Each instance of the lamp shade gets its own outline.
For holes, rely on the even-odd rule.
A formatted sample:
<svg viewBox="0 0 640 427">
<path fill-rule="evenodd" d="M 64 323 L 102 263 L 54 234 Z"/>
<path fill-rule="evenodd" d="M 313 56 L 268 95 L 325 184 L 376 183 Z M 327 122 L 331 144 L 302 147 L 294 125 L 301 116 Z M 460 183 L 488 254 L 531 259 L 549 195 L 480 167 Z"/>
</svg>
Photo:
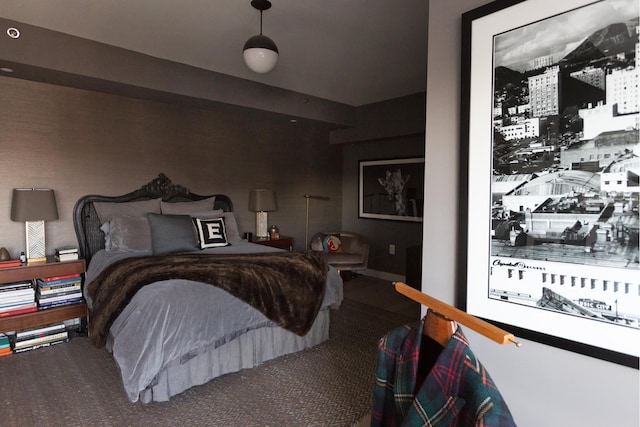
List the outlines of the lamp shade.
<svg viewBox="0 0 640 427">
<path fill-rule="evenodd" d="M 264 212 L 273 211 L 277 210 L 275 197 L 275 193 L 271 190 L 267 189 L 254 189 L 250 190 L 249 199 L 249 210 L 255 212 Z"/>
<path fill-rule="evenodd" d="M 58 214 L 55 196 L 53 189 L 28 189 L 13 189 L 11 211 L 11 221 L 46 221 L 58 219 Z"/>
<path fill-rule="evenodd" d="M 279 54 L 277 46 L 269 37 L 268 37 L 261 34 L 250 37 L 244 46 L 243 53 L 244 60 L 247 66 L 253 71 L 257 73 L 266 73 L 272 70 L 275 66 L 278 60 Z"/>
</svg>

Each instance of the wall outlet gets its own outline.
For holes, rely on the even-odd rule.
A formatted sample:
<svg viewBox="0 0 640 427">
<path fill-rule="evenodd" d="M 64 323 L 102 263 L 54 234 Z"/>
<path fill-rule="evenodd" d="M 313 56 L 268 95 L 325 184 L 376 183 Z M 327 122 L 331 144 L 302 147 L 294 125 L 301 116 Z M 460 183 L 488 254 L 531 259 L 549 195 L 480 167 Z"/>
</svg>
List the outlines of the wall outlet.
<svg viewBox="0 0 640 427">
<path fill-rule="evenodd" d="M 389 254 L 391 255 L 395 255 L 395 246 L 394 244 L 390 244 L 389 247 Z"/>
</svg>

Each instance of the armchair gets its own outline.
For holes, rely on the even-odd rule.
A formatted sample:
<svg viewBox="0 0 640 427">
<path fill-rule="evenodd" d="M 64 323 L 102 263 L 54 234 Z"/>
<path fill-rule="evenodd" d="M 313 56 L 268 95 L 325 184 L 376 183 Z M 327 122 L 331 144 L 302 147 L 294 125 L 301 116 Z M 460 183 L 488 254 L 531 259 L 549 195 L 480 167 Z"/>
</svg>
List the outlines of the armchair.
<svg viewBox="0 0 640 427">
<path fill-rule="evenodd" d="M 353 232 L 341 231 L 333 232 L 320 232 L 315 234 L 310 241 L 310 246 L 311 250 L 325 252 L 328 264 L 340 271 L 346 270 L 350 271 L 366 269 L 368 264 L 369 246 L 368 240 L 363 236 Z"/>
</svg>

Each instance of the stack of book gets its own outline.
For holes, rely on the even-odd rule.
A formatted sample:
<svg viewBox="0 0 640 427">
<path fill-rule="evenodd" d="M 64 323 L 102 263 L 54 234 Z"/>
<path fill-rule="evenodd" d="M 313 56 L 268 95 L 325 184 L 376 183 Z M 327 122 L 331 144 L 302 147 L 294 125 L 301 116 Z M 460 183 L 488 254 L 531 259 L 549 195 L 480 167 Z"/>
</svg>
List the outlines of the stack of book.
<svg viewBox="0 0 640 427">
<path fill-rule="evenodd" d="M 34 328 L 20 331 L 15 334 L 13 349 L 13 353 L 19 353 L 53 345 L 69 341 L 69 334 L 63 322 L 47 326 Z"/>
<path fill-rule="evenodd" d="M 12 354 L 12 350 L 10 346 L 10 342 L 8 337 L 6 334 L 0 333 L 0 357 L 5 356 Z"/>
<path fill-rule="evenodd" d="M 35 292 L 32 280 L 30 280 L 0 284 L 0 317 L 3 317 L 37 311 L 37 306 L 35 300 Z"/>
<path fill-rule="evenodd" d="M 69 275 L 41 278 L 37 279 L 36 294 L 39 309 L 47 309 L 77 303 L 83 300 L 81 286 L 82 278 L 81 274 L 69 274 Z"/>
<path fill-rule="evenodd" d="M 22 265 L 22 262 L 18 259 L 16 260 L 10 260 L 0 261 L 0 268 L 5 268 L 18 267 Z"/>
<path fill-rule="evenodd" d="M 79 259 L 78 253 L 78 249 L 75 247 L 62 247 L 56 249 L 55 256 L 55 261 L 66 261 L 75 260 Z"/>
</svg>

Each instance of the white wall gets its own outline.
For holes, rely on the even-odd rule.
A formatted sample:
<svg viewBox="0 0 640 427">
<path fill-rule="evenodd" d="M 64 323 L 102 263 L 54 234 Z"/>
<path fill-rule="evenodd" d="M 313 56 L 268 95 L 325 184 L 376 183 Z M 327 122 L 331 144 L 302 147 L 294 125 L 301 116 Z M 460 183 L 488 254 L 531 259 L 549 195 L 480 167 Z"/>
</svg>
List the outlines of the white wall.
<svg viewBox="0 0 640 427">
<path fill-rule="evenodd" d="M 522 347 L 499 345 L 465 329 L 474 351 L 489 371 L 508 404 L 519 426 L 571 427 L 599 426 L 636 427 L 640 426 L 640 376 L 637 370 L 525 340 Z M 488 2 L 480 0 L 430 0 L 427 78 L 427 89 L 425 201 L 438 201 L 425 204 L 423 268 L 423 291 L 450 304 L 455 304 L 456 263 L 458 253 L 466 248 L 457 248 L 457 226 L 455 213 L 457 208 L 459 138 L 461 14 Z"/>
</svg>

